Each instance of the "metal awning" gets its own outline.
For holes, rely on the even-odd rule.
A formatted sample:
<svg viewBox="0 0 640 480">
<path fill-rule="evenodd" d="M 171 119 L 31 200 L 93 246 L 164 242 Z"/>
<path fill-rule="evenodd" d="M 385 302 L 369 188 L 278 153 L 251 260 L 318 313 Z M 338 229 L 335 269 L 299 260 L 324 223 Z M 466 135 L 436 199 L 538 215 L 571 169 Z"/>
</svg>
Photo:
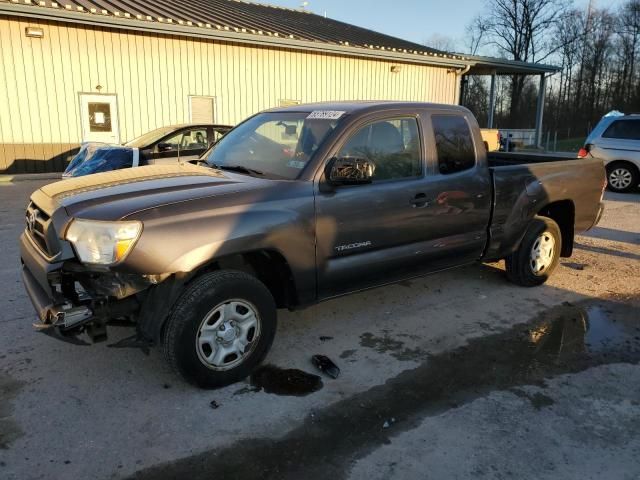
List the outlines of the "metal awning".
<svg viewBox="0 0 640 480">
<path fill-rule="evenodd" d="M 544 104 L 546 85 L 546 79 L 561 69 L 555 66 L 536 63 L 521 62 L 489 57 L 475 56 L 469 56 L 464 58 L 470 63 L 465 75 L 482 75 L 491 77 L 490 88 L 489 109 L 487 123 L 488 128 L 493 128 L 495 110 L 496 94 L 496 77 L 499 75 L 535 75 L 540 77 L 539 85 L 536 114 L 535 128 L 536 132 L 535 137 L 536 145 L 540 145 L 542 138 L 542 124 L 544 113 Z"/>
<path fill-rule="evenodd" d="M 491 57 L 477 56 L 464 56 L 470 67 L 467 75 L 531 75 L 552 74 L 560 70 L 560 67 L 542 64 L 516 61 Z"/>
</svg>

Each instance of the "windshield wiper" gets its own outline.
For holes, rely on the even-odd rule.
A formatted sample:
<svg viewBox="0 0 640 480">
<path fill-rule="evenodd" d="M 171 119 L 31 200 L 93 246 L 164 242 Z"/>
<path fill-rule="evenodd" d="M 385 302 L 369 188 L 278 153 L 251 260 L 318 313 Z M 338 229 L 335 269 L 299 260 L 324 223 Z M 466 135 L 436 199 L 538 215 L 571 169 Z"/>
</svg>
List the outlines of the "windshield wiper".
<svg viewBox="0 0 640 480">
<path fill-rule="evenodd" d="M 225 165 L 209 164 L 214 168 L 221 170 L 233 171 L 236 172 L 243 173 L 251 175 L 264 175 L 264 172 L 241 165 Z"/>
</svg>

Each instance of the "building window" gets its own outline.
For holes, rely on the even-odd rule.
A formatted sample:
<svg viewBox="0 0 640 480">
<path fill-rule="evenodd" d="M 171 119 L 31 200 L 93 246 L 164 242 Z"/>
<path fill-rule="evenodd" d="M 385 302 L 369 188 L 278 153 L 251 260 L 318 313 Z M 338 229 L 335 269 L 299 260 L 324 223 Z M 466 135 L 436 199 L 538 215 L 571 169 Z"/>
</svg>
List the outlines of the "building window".
<svg viewBox="0 0 640 480">
<path fill-rule="evenodd" d="M 111 119 L 111 105 L 108 103 L 88 102 L 88 107 L 90 132 L 109 132 L 112 130 Z"/>
<path fill-rule="evenodd" d="M 190 121 L 193 123 L 214 123 L 214 113 L 215 97 L 207 96 L 189 96 L 190 106 Z"/>
</svg>

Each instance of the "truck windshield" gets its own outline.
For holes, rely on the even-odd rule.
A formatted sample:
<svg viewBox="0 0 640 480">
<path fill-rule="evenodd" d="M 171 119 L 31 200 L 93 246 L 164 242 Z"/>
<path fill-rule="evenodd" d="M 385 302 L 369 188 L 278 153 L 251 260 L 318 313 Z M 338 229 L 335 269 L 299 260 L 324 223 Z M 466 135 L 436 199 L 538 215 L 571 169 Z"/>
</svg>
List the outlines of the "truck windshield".
<svg viewBox="0 0 640 480">
<path fill-rule="evenodd" d="M 296 179 L 321 144 L 335 128 L 340 119 L 332 118 L 312 118 L 309 112 L 277 112 L 258 114 L 232 130 L 200 158 L 214 168 L 227 169 L 245 173 L 251 173 L 285 179 Z"/>
</svg>

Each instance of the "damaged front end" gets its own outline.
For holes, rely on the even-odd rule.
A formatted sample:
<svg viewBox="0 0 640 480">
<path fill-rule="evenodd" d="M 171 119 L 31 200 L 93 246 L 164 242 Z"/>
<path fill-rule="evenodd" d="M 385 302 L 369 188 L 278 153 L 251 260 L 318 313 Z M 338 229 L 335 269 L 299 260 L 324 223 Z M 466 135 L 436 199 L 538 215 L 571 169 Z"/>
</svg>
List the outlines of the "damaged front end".
<svg viewBox="0 0 640 480">
<path fill-rule="evenodd" d="M 107 269 L 100 271 L 86 267 L 73 259 L 57 262 L 50 262 L 45 259 L 27 232 L 21 236 L 21 254 L 23 266 L 23 281 L 28 294 L 37 312 L 39 320 L 34 326 L 37 330 L 53 337 L 76 344 L 86 343 L 77 338 L 79 334 L 86 333 L 93 342 L 105 341 L 107 337 L 107 324 L 112 323 L 135 326 L 142 298 L 150 287 L 165 279 L 161 276 L 150 276 L 113 272 Z"/>
</svg>

